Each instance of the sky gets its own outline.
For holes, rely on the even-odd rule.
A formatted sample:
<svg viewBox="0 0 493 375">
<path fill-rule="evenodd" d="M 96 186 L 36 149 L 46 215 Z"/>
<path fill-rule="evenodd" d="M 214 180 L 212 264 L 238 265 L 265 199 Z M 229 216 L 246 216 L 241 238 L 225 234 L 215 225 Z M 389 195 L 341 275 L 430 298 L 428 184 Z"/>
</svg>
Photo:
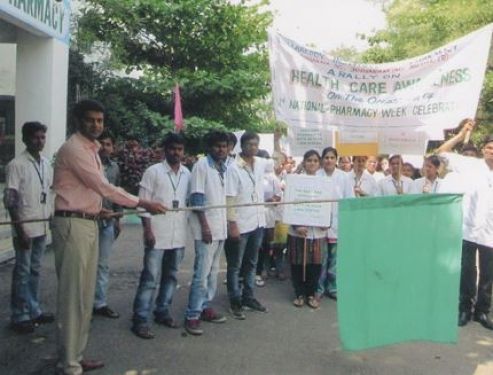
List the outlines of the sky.
<svg viewBox="0 0 493 375">
<path fill-rule="evenodd" d="M 300 43 L 313 45 L 318 49 L 328 52 L 341 46 L 348 47 L 352 46 L 361 51 L 367 48 L 367 42 L 357 38 L 356 33 L 363 33 L 370 34 L 374 31 L 385 27 L 385 15 L 381 9 L 381 5 L 373 1 L 363 0 L 270 0 L 272 9 L 275 15 L 273 29 Z"/>
</svg>

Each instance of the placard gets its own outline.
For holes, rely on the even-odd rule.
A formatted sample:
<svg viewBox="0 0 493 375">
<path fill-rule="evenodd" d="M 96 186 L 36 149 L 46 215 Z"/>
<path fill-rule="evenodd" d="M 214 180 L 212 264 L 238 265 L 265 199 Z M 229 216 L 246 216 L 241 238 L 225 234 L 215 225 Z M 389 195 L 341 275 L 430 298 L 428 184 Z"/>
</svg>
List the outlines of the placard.
<svg viewBox="0 0 493 375">
<path fill-rule="evenodd" d="M 286 188 L 284 194 L 284 201 L 289 202 L 297 201 L 320 200 L 327 200 L 334 199 L 335 194 L 330 180 L 322 176 L 314 176 L 291 174 L 286 177 Z M 283 220 L 284 224 L 322 227 L 330 227 L 331 221 L 332 204 L 328 202 L 326 203 L 314 203 L 292 204 L 285 205 L 283 211 Z"/>
</svg>

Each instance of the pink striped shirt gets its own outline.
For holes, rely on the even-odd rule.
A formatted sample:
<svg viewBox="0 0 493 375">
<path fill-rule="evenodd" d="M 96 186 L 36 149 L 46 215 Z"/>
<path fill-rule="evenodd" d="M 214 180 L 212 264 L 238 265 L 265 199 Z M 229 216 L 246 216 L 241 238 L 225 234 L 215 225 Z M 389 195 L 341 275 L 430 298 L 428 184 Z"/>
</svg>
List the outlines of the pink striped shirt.
<svg viewBox="0 0 493 375">
<path fill-rule="evenodd" d="M 54 174 L 53 189 L 56 193 L 55 204 L 55 210 L 75 211 L 90 214 L 97 214 L 101 211 L 103 197 L 119 205 L 130 207 L 136 207 L 139 199 L 120 188 L 110 184 L 104 175 L 104 170 L 98 152 L 100 146 L 97 141 L 92 141 L 77 132 L 69 138 L 61 147 L 57 153 Z"/>
</svg>

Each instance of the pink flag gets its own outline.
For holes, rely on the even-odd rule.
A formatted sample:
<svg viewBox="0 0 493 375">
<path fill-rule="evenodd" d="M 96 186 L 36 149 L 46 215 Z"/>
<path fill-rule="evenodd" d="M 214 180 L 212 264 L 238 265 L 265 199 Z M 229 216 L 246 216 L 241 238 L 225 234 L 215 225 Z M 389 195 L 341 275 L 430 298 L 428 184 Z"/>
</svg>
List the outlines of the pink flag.
<svg viewBox="0 0 493 375">
<path fill-rule="evenodd" d="M 179 132 L 183 131 L 184 127 L 183 115 L 182 110 L 181 103 L 181 99 L 179 86 L 177 83 L 174 89 L 174 114 L 175 132 Z"/>
</svg>

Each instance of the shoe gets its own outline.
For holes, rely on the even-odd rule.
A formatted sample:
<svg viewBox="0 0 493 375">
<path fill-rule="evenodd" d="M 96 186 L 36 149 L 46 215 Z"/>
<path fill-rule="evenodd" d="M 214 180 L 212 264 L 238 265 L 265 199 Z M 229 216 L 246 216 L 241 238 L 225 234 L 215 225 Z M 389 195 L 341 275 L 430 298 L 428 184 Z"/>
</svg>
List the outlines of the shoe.
<svg viewBox="0 0 493 375">
<path fill-rule="evenodd" d="M 39 325 L 52 323 L 55 321 L 55 317 L 54 314 L 50 313 L 42 313 L 37 317 L 32 320 L 32 321 L 35 326 L 39 326 Z"/>
<path fill-rule="evenodd" d="M 256 275 L 255 278 L 255 285 L 258 287 L 263 287 L 265 286 L 265 282 L 260 275 Z"/>
<path fill-rule="evenodd" d="M 186 319 L 184 324 L 186 332 L 187 332 L 192 335 L 199 336 L 203 334 L 203 330 L 200 327 L 200 320 L 198 319 Z"/>
<path fill-rule="evenodd" d="M 310 308 L 314 309 L 318 309 L 320 306 L 320 304 L 314 296 L 309 296 L 307 300 L 307 304 Z"/>
<path fill-rule="evenodd" d="M 160 317 L 156 316 L 154 320 L 157 324 L 163 325 L 167 327 L 175 329 L 180 327 L 179 323 L 170 316 L 162 317 Z"/>
<path fill-rule="evenodd" d="M 235 319 L 240 320 L 245 320 L 246 318 L 246 317 L 243 311 L 241 304 L 237 303 L 231 303 L 229 311 L 233 316 Z"/>
<path fill-rule="evenodd" d="M 474 321 L 478 322 L 485 328 L 491 330 L 493 330 L 493 321 L 489 318 L 488 314 L 484 313 L 475 313 L 474 316 Z"/>
<path fill-rule="evenodd" d="M 212 308 L 211 309 L 210 307 L 203 310 L 200 316 L 200 320 L 207 322 L 216 323 L 222 323 L 226 322 L 227 318 L 224 316 L 218 313 Z"/>
<path fill-rule="evenodd" d="M 335 300 L 337 300 L 337 292 L 327 292 L 326 294 L 328 298 Z"/>
<path fill-rule="evenodd" d="M 93 315 L 96 315 L 112 319 L 118 319 L 120 316 L 117 312 L 113 310 L 108 306 L 107 305 L 102 307 L 93 309 Z"/>
<path fill-rule="evenodd" d="M 254 298 L 250 298 L 252 299 L 243 300 L 242 303 L 243 306 L 245 310 L 252 310 L 260 312 L 267 313 L 268 311 L 266 307 L 262 305 L 259 301 Z"/>
<path fill-rule="evenodd" d="M 83 370 L 83 372 L 87 372 L 99 369 L 104 367 L 104 363 L 102 361 L 98 360 L 82 360 L 79 362 Z"/>
<path fill-rule="evenodd" d="M 152 339 L 156 336 L 151 332 L 150 327 L 149 327 L 145 325 L 135 325 L 131 327 L 131 331 L 138 337 L 142 338 L 143 339 Z"/>
<path fill-rule="evenodd" d="M 293 305 L 296 307 L 300 308 L 304 306 L 305 301 L 303 296 L 299 296 L 293 300 Z"/>
<path fill-rule="evenodd" d="M 459 314 L 458 322 L 458 326 L 460 326 L 461 327 L 466 325 L 471 319 L 471 314 L 470 312 L 462 311 Z"/>
<path fill-rule="evenodd" d="M 33 333 L 35 329 L 35 327 L 32 321 L 30 320 L 25 320 L 27 321 L 16 322 L 12 322 L 11 325 L 12 330 L 19 334 L 26 334 Z"/>
<path fill-rule="evenodd" d="M 277 276 L 278 280 L 280 281 L 284 281 L 288 278 L 287 277 L 283 272 L 279 272 Z"/>
</svg>

